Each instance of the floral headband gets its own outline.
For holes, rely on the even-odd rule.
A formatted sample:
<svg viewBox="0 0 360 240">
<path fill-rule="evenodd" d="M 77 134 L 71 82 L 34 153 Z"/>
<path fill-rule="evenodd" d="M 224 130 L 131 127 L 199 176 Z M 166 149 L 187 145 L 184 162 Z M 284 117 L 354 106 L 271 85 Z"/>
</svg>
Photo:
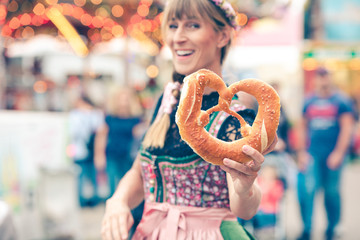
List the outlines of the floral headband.
<svg viewBox="0 0 360 240">
<path fill-rule="evenodd" d="M 241 27 L 238 24 L 237 19 L 237 15 L 231 4 L 225 0 L 209 0 L 212 2 L 222 10 L 225 14 L 228 20 L 230 25 L 236 30 L 237 30 Z"/>
</svg>

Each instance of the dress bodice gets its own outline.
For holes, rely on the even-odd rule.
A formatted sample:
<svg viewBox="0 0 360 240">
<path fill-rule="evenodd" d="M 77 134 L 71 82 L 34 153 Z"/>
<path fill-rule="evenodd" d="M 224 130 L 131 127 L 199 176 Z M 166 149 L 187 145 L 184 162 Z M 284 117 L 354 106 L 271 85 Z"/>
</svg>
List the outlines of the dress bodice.
<svg viewBox="0 0 360 240">
<path fill-rule="evenodd" d="M 175 122 L 175 110 L 170 116 L 170 127 L 167 134 L 164 147 L 160 149 L 158 148 L 141 149 L 140 156 L 146 201 L 166 202 L 174 205 L 200 207 L 206 207 L 229 208 L 229 200 L 226 174 L 220 167 L 207 162 L 197 155 L 180 137 L 178 128 Z M 206 126 L 206 130 L 214 136 L 225 141 L 230 141 L 241 138 L 240 128 L 240 124 L 237 119 L 224 112 L 216 112 L 211 115 L 209 124 Z M 255 116 L 253 111 L 245 108 L 236 100 L 232 100 L 231 109 L 238 112 L 247 121 L 251 124 Z M 217 104 L 219 95 L 215 92 L 209 95 L 204 95 L 202 109 L 206 110 Z M 154 114 L 156 116 L 158 107 L 157 107 Z"/>
</svg>

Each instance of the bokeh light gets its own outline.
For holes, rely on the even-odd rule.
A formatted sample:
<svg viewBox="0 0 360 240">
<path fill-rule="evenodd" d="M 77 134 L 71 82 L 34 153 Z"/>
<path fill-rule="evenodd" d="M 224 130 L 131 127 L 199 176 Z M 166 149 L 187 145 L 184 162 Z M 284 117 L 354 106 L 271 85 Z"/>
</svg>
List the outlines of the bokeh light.
<svg viewBox="0 0 360 240">
<path fill-rule="evenodd" d="M 45 93 L 47 90 L 47 83 L 45 81 L 39 80 L 40 81 L 36 81 L 33 86 L 34 91 L 37 93 L 42 94 L 40 93 Z"/>
<path fill-rule="evenodd" d="M 45 12 L 45 6 L 41 3 L 37 3 L 34 8 L 33 11 L 36 15 L 43 15 Z"/>
<path fill-rule="evenodd" d="M 149 65 L 151 66 L 148 66 L 146 70 L 146 74 L 147 74 L 149 78 L 156 78 L 158 76 L 159 72 L 159 71 L 158 67 L 154 65 Z"/>
<path fill-rule="evenodd" d="M 304 70 L 308 71 L 312 71 L 316 69 L 318 65 L 318 63 L 316 59 L 312 58 L 306 58 L 305 60 L 304 58 L 302 65 Z"/>
<path fill-rule="evenodd" d="M 19 7 L 18 3 L 14 0 L 12 0 L 8 5 L 7 7 L 8 11 L 12 12 L 16 12 L 17 11 Z"/>
<path fill-rule="evenodd" d="M 115 17 L 121 17 L 123 15 L 124 11 L 123 7 L 119 5 L 115 5 L 113 6 L 111 12 L 112 10 L 112 15 Z"/>
<path fill-rule="evenodd" d="M 81 7 L 82 7 L 86 4 L 86 0 L 74 0 L 75 5 Z"/>
</svg>

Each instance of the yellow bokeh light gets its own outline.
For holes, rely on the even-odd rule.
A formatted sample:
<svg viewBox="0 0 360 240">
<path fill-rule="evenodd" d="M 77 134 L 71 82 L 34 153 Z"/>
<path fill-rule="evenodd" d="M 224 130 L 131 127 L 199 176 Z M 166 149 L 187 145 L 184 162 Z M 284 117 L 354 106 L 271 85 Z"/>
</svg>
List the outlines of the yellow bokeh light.
<svg viewBox="0 0 360 240">
<path fill-rule="evenodd" d="M 33 9 L 34 14 L 37 15 L 43 15 L 45 12 L 45 6 L 43 4 L 39 3 L 38 4 L 37 3 Z"/>
<path fill-rule="evenodd" d="M 121 17 L 123 15 L 124 11 L 123 7 L 119 5 L 115 5 L 111 8 L 113 9 L 111 10 L 114 17 Z"/>
<path fill-rule="evenodd" d="M 102 0 L 91 0 L 91 1 L 94 5 L 98 5 L 102 3 Z"/>
<path fill-rule="evenodd" d="M 349 68 L 352 70 L 356 71 L 360 71 L 360 59 L 358 58 L 353 58 L 355 59 L 351 59 L 349 62 Z"/>
<path fill-rule="evenodd" d="M 247 25 L 245 24 L 248 22 L 248 18 L 246 14 L 240 13 L 238 15 L 238 24 L 241 26 Z"/>
<path fill-rule="evenodd" d="M 117 25 L 113 27 L 111 31 L 114 36 L 116 37 L 120 37 L 124 35 L 124 30 L 122 26 L 118 25 Z"/>
<path fill-rule="evenodd" d="M 110 40 L 113 36 L 112 34 L 104 29 L 103 28 L 100 32 L 102 40 L 105 41 L 106 41 Z"/>
<path fill-rule="evenodd" d="M 95 15 L 97 16 L 104 17 L 104 18 L 109 17 L 109 13 L 104 7 L 100 7 L 95 11 Z"/>
<path fill-rule="evenodd" d="M 317 60 L 313 58 L 308 58 L 304 59 L 304 60 L 302 65 L 304 70 L 309 71 L 315 70 L 317 68 L 318 64 Z"/>
<path fill-rule="evenodd" d="M 154 65 L 151 65 L 147 67 L 146 72 L 149 77 L 150 78 L 154 78 L 158 76 L 159 72 L 159 71 L 158 67 Z"/>
<path fill-rule="evenodd" d="M 137 7 L 137 12 L 140 16 L 145 17 L 149 14 L 149 7 L 147 5 L 141 4 L 143 5 L 139 5 L 138 9 Z"/>
<path fill-rule="evenodd" d="M 338 60 L 334 59 L 328 59 L 324 61 L 324 64 L 325 68 L 326 68 L 332 71 L 338 71 L 340 69 L 341 65 Z"/>
<path fill-rule="evenodd" d="M 11 19 L 9 23 L 9 27 L 13 29 L 16 29 L 20 27 L 20 20 L 16 17 L 15 17 Z"/>
<path fill-rule="evenodd" d="M 22 33 L 22 37 L 26 39 L 26 38 L 30 38 L 34 36 L 35 34 L 35 33 L 32 27 L 26 26 L 28 27 L 25 27 Z"/>
<path fill-rule="evenodd" d="M 152 26 L 151 21 L 146 19 L 146 20 L 141 21 L 141 25 L 143 26 L 145 31 L 151 31 Z"/>
<path fill-rule="evenodd" d="M 50 5 L 54 5 L 58 3 L 58 0 L 46 0 L 46 3 Z"/>
</svg>

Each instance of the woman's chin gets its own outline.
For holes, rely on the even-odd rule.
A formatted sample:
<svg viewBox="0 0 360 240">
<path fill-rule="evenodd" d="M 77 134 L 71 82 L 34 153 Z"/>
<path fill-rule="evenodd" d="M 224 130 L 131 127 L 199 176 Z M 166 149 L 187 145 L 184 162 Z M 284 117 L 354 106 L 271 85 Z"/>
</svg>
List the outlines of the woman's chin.
<svg viewBox="0 0 360 240">
<path fill-rule="evenodd" d="M 175 68 L 175 70 L 178 74 L 185 75 L 185 76 L 189 75 L 194 72 L 196 71 L 192 69 L 179 68 Z"/>
</svg>

